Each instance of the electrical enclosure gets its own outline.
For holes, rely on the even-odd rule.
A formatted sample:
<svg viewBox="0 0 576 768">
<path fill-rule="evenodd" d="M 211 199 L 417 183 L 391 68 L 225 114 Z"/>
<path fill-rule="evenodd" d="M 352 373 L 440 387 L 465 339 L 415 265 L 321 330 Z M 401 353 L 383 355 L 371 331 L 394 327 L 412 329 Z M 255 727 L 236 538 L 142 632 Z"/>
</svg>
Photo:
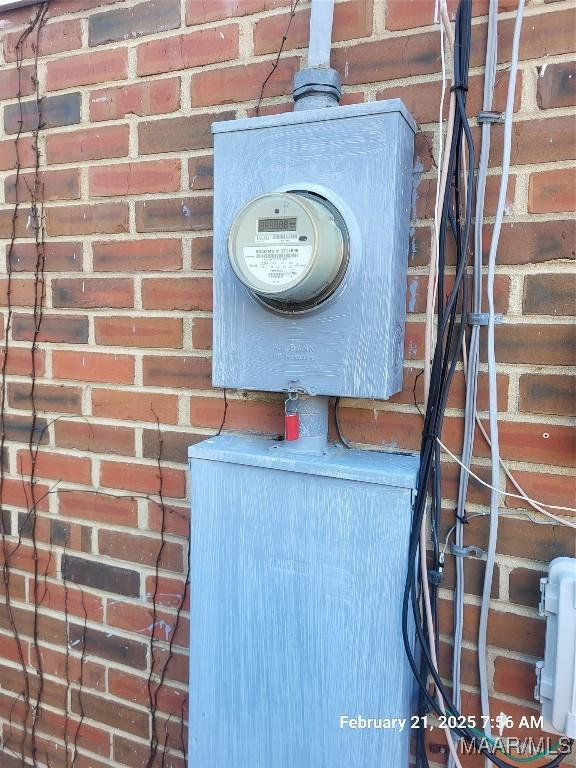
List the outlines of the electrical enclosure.
<svg viewBox="0 0 576 768">
<path fill-rule="evenodd" d="M 320 455 L 294 455 L 280 442 L 265 438 L 221 435 L 190 448 L 192 523 L 191 554 L 191 606 L 189 732 L 189 764 L 203 768 L 373 768 L 408 765 L 412 682 L 402 643 L 401 616 L 413 493 L 417 481 L 418 459 L 412 456 L 330 448 Z M 403 730 L 397 723 L 381 730 L 341 727 L 340 717 L 407 718 Z"/>
<path fill-rule="evenodd" d="M 547 730 L 576 739 L 576 558 L 560 557 L 551 562 L 548 577 L 541 580 L 542 599 L 540 605 L 540 614 L 546 617 L 546 634 L 545 659 L 537 664 L 537 682 L 535 696 L 542 704 L 542 712 Z"/>
<path fill-rule="evenodd" d="M 304 393 L 385 399 L 399 391 L 402 385 L 405 300 L 412 184 L 414 123 L 400 99 L 217 123 L 213 125 L 215 156 L 214 206 L 214 311 L 213 384 L 222 387 L 283 392 L 295 386 Z M 290 258 L 287 243 L 299 254 L 293 258 L 294 275 L 305 277 L 314 266 L 309 238 L 288 240 L 294 213 L 287 213 L 279 223 L 267 223 L 274 210 L 252 228 L 242 226 L 244 249 L 236 255 L 236 274 L 228 257 L 229 237 L 238 213 L 253 199 L 274 193 L 296 193 L 330 209 L 343 227 L 348 252 L 344 271 L 321 302 L 301 302 L 293 290 L 284 293 L 297 299 L 289 304 L 270 305 L 246 288 L 237 275 L 248 261 L 252 274 L 266 275 L 265 250 L 258 245 L 272 244 L 278 257 Z M 314 281 L 308 278 L 308 294 L 313 294 Z M 247 235 L 259 237 L 256 243 L 246 240 Z M 292 288 L 288 280 L 281 285 Z"/>
</svg>

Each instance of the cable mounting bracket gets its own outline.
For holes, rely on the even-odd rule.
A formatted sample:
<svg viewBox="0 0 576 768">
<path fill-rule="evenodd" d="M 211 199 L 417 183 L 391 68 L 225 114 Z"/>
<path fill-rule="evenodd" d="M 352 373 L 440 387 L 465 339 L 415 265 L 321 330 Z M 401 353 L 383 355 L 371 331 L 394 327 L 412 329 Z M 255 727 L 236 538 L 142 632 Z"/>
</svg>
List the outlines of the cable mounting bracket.
<svg viewBox="0 0 576 768">
<path fill-rule="evenodd" d="M 464 547 L 460 547 L 454 544 L 453 544 L 448 547 L 448 551 L 455 556 L 464 558 L 469 557 L 473 559 L 483 559 L 486 554 L 482 548 L 472 545 Z"/>
<path fill-rule="evenodd" d="M 487 326 L 489 323 L 489 313 L 474 313 L 472 312 L 467 314 L 467 321 L 469 325 Z M 498 325 L 503 323 L 503 315 L 500 313 L 496 313 L 494 316 L 494 323 Z"/>
<path fill-rule="evenodd" d="M 477 119 L 479 124 L 486 123 L 504 123 L 505 118 L 505 114 L 502 112 L 485 111 L 481 111 L 478 115 Z"/>
</svg>

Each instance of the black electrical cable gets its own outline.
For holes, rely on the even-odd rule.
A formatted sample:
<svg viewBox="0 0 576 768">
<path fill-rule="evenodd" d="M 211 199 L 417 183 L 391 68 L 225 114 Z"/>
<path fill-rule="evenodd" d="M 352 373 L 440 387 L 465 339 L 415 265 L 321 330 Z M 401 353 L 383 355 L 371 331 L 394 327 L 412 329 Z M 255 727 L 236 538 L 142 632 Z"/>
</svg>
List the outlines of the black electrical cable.
<svg viewBox="0 0 576 768">
<path fill-rule="evenodd" d="M 420 469 L 409 548 L 408 569 L 403 599 L 402 630 L 405 649 L 413 673 L 418 683 L 418 714 L 422 716 L 430 711 L 443 714 L 438 702 L 428 689 L 428 680 L 431 676 L 450 716 L 461 717 L 432 662 L 430 646 L 437 638 L 430 638 L 420 610 L 418 565 L 421 525 L 426 510 L 430 483 L 432 479 L 431 519 L 433 534 L 434 570 L 438 571 L 437 533 L 441 506 L 441 469 L 437 438 L 440 438 L 450 385 L 461 353 L 466 323 L 467 299 L 466 273 L 468 245 L 471 226 L 474 183 L 474 152 L 472 138 L 466 115 L 466 98 L 471 42 L 471 0 L 460 0 L 455 26 L 454 81 L 456 108 L 448 168 L 448 178 L 439 230 L 438 325 L 437 343 L 433 358 L 420 455 Z M 514 763 L 510 763 L 492 752 L 481 737 L 468 726 L 450 729 L 475 747 L 498 768 L 514 768 Z M 444 298 L 445 256 L 449 227 L 456 243 L 456 272 L 453 287 L 447 299 Z M 461 211 L 460 176 L 464 139 L 466 143 L 467 167 L 467 192 L 465 209 Z M 417 768 L 428 768 L 423 735 L 418 733 L 416 742 Z M 558 754 L 540 768 L 556 768 L 565 758 L 567 754 Z M 411 607 L 416 632 L 417 646 L 413 651 L 409 621 Z M 432 584 L 433 615 L 437 615 L 437 584 Z M 416 661 L 415 651 L 419 653 L 420 661 Z"/>
</svg>

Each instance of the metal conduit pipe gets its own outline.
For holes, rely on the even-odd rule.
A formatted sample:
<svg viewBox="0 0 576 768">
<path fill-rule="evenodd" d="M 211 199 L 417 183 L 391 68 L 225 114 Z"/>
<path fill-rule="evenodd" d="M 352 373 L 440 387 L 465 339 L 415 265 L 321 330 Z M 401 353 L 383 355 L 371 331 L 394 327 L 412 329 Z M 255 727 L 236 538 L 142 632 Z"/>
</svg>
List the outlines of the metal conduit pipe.
<svg viewBox="0 0 576 768">
<path fill-rule="evenodd" d="M 299 71 L 294 78 L 293 94 L 295 111 L 333 107 L 338 106 L 341 94 L 341 78 L 337 71 L 330 67 L 330 57 L 334 4 L 334 0 L 312 0 L 311 9 L 309 37 L 308 64 L 307 68 Z"/>
</svg>

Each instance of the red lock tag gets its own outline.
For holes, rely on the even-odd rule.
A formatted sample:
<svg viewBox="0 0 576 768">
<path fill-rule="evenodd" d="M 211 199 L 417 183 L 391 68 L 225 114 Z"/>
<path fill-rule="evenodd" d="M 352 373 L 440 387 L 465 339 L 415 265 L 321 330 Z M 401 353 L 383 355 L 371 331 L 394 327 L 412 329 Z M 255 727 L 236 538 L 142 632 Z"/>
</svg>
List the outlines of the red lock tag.
<svg viewBox="0 0 576 768">
<path fill-rule="evenodd" d="M 285 441 L 293 441 L 299 439 L 299 417 L 298 413 L 285 413 Z"/>
</svg>

